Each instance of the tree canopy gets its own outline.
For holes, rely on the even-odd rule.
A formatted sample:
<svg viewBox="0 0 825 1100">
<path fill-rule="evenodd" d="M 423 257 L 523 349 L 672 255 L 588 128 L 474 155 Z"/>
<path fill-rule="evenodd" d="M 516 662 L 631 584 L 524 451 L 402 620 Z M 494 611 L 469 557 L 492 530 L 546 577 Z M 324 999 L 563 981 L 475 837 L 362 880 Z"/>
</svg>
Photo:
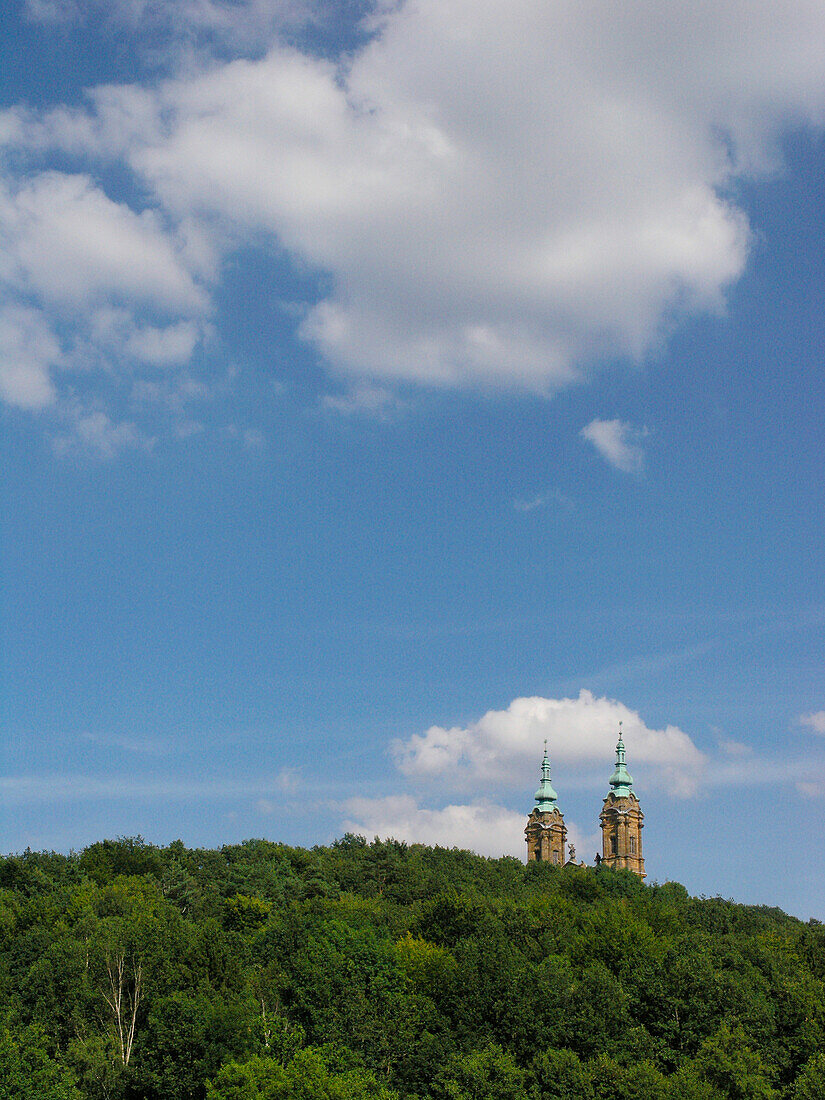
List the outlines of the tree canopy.
<svg viewBox="0 0 825 1100">
<path fill-rule="evenodd" d="M 734 1100 L 814 1100 L 825 1096 L 825 926 L 798 921 L 777 910 L 691 896 L 677 883 L 646 885 L 630 873 L 481 858 L 473 853 L 348 836 L 310 851 L 258 839 L 214 850 L 151 846 L 138 837 L 103 841 L 73 855 L 27 852 L 0 860 L 0 1100 L 444 1100 Z"/>
</svg>

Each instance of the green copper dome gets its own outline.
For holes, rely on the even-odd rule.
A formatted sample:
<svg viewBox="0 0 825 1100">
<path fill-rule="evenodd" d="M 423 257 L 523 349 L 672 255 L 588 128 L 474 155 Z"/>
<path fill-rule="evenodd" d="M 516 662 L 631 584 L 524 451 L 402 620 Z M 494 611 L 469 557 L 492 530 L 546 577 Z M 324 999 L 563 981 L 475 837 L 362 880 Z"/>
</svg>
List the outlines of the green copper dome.
<svg viewBox="0 0 825 1100">
<path fill-rule="evenodd" d="M 557 807 L 557 795 L 551 783 L 550 768 L 550 763 L 547 751 L 547 743 L 545 740 L 545 748 L 541 771 L 541 781 L 535 796 L 537 808 L 540 812 L 553 812 Z"/>
<path fill-rule="evenodd" d="M 625 748 L 622 737 L 621 722 L 616 750 L 617 755 L 615 769 L 609 780 L 612 792 L 617 798 L 628 797 L 632 792 L 633 780 L 625 765 Z"/>
</svg>

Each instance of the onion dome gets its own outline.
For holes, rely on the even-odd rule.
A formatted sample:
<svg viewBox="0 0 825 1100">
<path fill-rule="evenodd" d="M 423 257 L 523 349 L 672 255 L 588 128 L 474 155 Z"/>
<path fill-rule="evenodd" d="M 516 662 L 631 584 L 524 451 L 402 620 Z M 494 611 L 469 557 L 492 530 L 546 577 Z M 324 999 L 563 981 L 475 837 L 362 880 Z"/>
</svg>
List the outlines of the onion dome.
<svg viewBox="0 0 825 1100">
<path fill-rule="evenodd" d="M 622 737 L 621 722 L 619 722 L 619 736 L 616 749 L 617 755 L 615 769 L 609 780 L 612 792 L 617 798 L 628 797 L 632 792 L 633 779 L 627 769 L 625 762 L 625 747 Z"/>
<path fill-rule="evenodd" d="M 550 773 L 550 763 L 547 751 L 547 743 L 545 740 L 545 747 L 541 770 L 541 781 L 535 796 L 537 808 L 540 812 L 553 812 L 557 807 L 557 795 L 552 785 Z"/>
</svg>

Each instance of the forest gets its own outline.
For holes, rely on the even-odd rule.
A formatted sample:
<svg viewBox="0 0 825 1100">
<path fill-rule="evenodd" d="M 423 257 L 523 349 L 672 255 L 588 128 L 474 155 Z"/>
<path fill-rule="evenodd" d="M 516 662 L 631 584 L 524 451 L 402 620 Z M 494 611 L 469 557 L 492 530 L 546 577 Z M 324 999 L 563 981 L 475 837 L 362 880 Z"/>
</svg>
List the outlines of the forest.
<svg viewBox="0 0 825 1100">
<path fill-rule="evenodd" d="M 676 882 L 646 885 L 630 873 L 483 858 L 468 852 L 346 835 L 329 846 L 303 849 L 257 839 L 215 850 L 152 846 L 139 838 L 107 839 L 71 855 L 27 851 L 0 860 L 0 1100 L 607 1100 L 824 1100 L 825 1090 L 825 925 L 793 919 L 777 909 L 743 905 L 719 898 L 693 898 Z"/>
</svg>

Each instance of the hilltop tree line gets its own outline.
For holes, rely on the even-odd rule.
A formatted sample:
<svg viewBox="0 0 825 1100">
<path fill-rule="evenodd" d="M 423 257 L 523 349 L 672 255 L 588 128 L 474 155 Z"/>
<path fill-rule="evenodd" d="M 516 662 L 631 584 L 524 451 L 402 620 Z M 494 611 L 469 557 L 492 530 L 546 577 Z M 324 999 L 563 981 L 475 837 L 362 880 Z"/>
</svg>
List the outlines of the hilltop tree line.
<svg viewBox="0 0 825 1100">
<path fill-rule="evenodd" d="M 160 849 L 133 837 L 101 842 L 73 855 L 29 852 L 0 860 L 0 1100 L 515 1100 L 824 1100 L 825 1090 L 825 926 L 797 921 L 775 909 L 690 897 L 679 884 L 645 885 L 630 873 L 486 859 L 467 852 L 346 836 L 330 846 L 306 850 L 258 840 L 216 850 L 188 850 L 180 841 Z"/>
</svg>

